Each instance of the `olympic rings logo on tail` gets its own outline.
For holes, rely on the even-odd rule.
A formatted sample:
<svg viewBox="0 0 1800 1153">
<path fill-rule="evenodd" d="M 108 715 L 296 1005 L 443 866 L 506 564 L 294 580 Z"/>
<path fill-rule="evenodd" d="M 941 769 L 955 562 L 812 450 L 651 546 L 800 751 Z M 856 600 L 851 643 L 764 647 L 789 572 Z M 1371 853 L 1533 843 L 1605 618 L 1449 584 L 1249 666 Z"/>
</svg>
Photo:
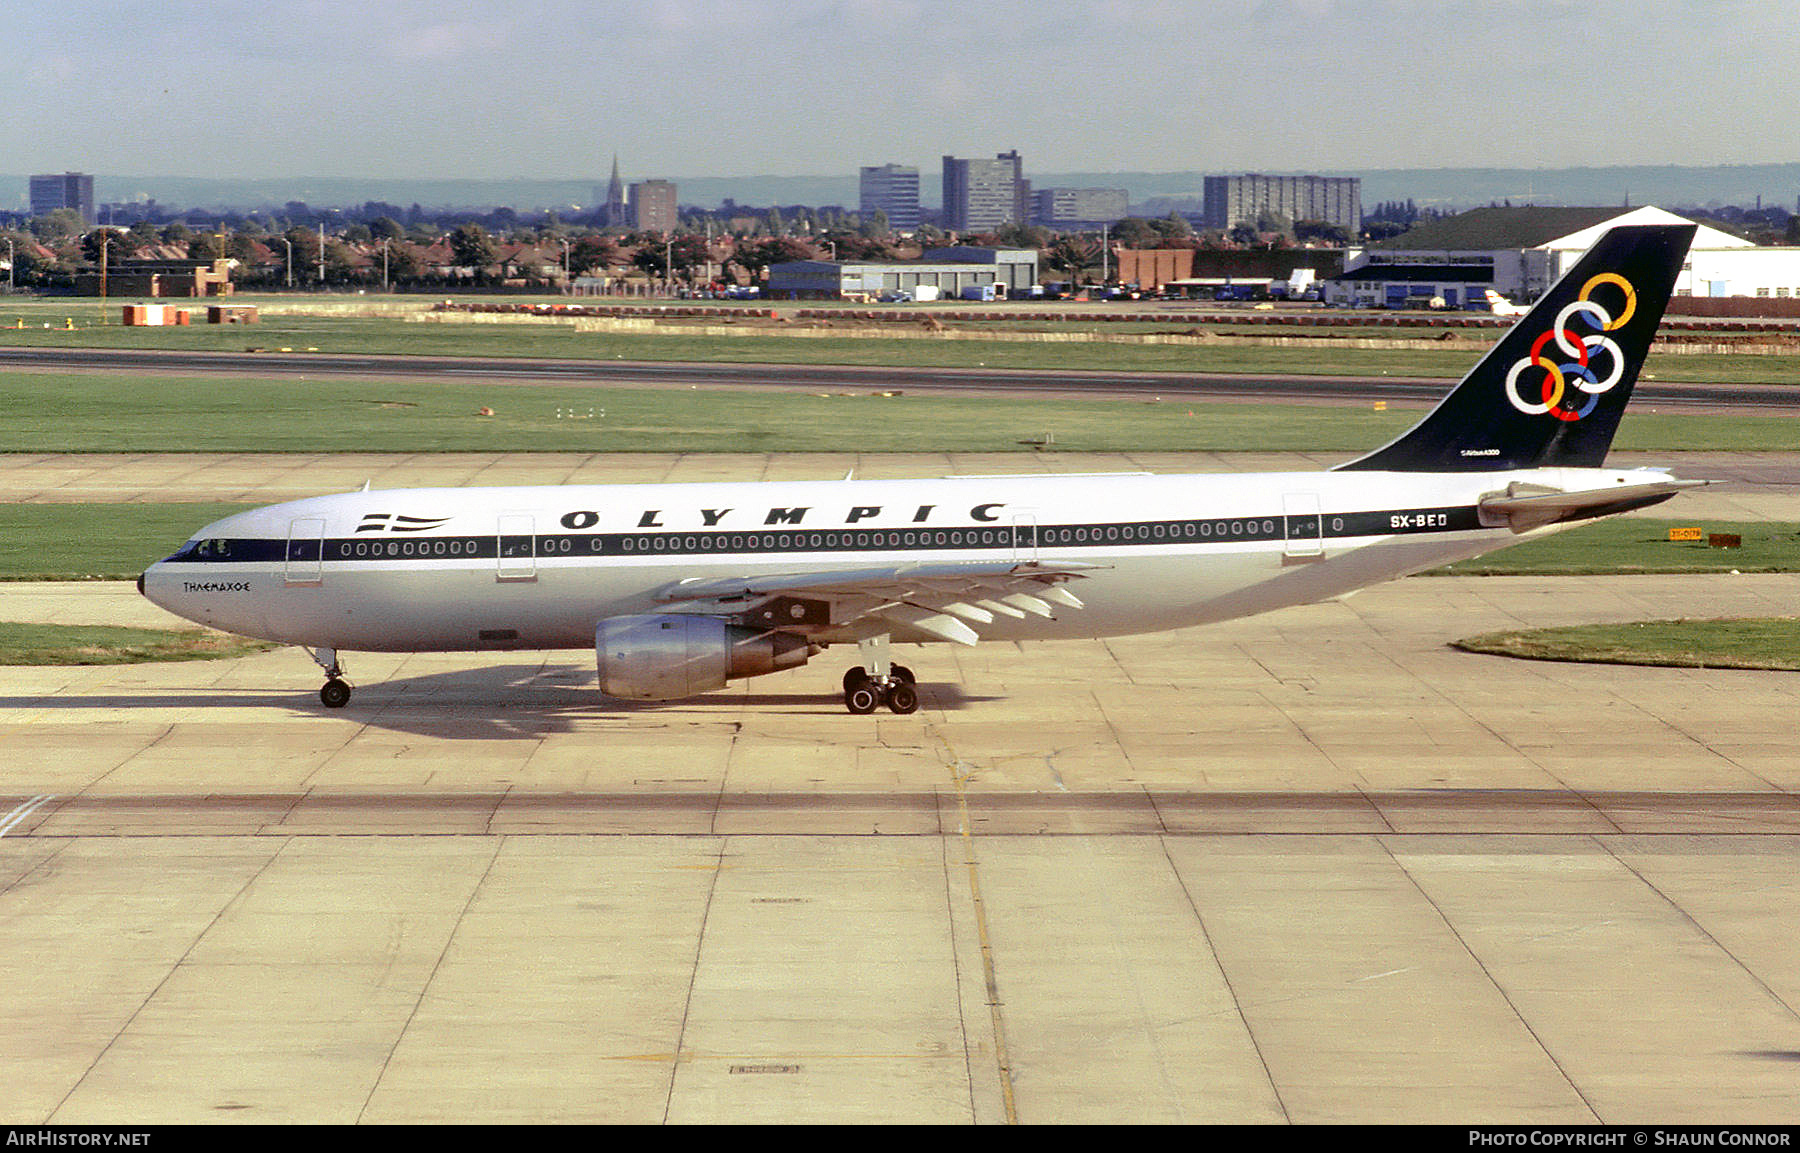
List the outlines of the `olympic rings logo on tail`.
<svg viewBox="0 0 1800 1153">
<path fill-rule="evenodd" d="M 1592 277 L 1583 286 L 1578 298 L 1559 312 L 1551 329 L 1536 338 L 1527 356 L 1512 364 L 1505 378 L 1506 397 L 1515 409 L 1527 415 L 1549 414 L 1566 422 L 1578 421 L 1593 411 L 1600 396 L 1618 384 L 1624 373 L 1624 358 L 1618 345 L 1604 334 L 1625 326 L 1636 312 L 1636 292 L 1633 285 L 1618 273 L 1605 272 Z M 1591 297 L 1600 285 L 1614 285 L 1623 295 L 1623 304 L 1616 318 Z M 1542 371 L 1542 380 L 1531 380 L 1540 400 L 1527 401 L 1521 391 L 1521 377 L 1532 371 Z M 1595 331 L 1583 336 L 1572 327 L 1580 319 Z M 1553 343 L 1563 360 L 1546 350 Z M 1603 377 L 1596 371 L 1596 363 L 1608 369 Z"/>
</svg>

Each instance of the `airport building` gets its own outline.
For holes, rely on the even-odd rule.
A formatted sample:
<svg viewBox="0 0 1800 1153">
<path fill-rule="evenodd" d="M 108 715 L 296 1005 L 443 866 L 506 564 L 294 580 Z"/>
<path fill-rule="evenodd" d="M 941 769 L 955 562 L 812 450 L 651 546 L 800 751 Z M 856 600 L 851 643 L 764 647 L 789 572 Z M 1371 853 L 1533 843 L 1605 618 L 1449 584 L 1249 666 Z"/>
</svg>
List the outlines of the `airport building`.
<svg viewBox="0 0 1800 1153">
<path fill-rule="evenodd" d="M 1339 248 L 1201 249 L 1115 249 L 1117 283 L 1152 291 L 1166 291 L 1193 299 L 1230 299 L 1223 289 L 1243 290 L 1258 297 L 1270 291 L 1275 284 L 1314 286 L 1321 280 L 1343 271 L 1345 253 Z"/>
<path fill-rule="evenodd" d="M 1319 221 L 1340 225 L 1352 236 L 1359 235 L 1362 225 L 1360 178 L 1307 175 L 1297 176 L 1241 175 L 1204 177 L 1203 225 L 1208 228 L 1227 230 L 1243 225 L 1253 227 L 1264 212 L 1272 212 L 1286 217 L 1290 222 Z"/>
<path fill-rule="evenodd" d="M 1427 307 L 1464 308 L 1481 305 L 1489 288 L 1518 303 L 1531 303 L 1544 293 L 1608 229 L 1616 225 L 1684 222 L 1684 218 L 1657 208 L 1489 207 L 1431 221 L 1392 239 L 1348 252 L 1344 271 L 1326 283 L 1328 301 L 1360 307 Z M 1743 298 L 1800 301 L 1800 248 L 1760 247 L 1719 230 L 1701 225 L 1678 281 L 1671 311 L 1680 311 L 1681 297 Z"/>
<path fill-rule="evenodd" d="M 1029 183 L 1023 179 L 1021 155 L 1015 150 L 999 154 L 992 160 L 943 157 L 942 182 L 944 226 L 953 231 L 988 232 L 1007 224 L 1027 220 L 1030 191 Z"/>
<path fill-rule="evenodd" d="M 76 296 L 132 296 L 152 298 L 180 297 L 185 298 L 229 296 L 236 290 L 230 275 L 239 262 L 229 259 L 122 259 L 110 262 L 104 274 L 98 269 L 80 272 L 75 278 L 74 289 Z"/>
<path fill-rule="evenodd" d="M 921 220 L 919 170 L 916 166 L 888 165 L 860 167 L 860 211 L 866 224 L 877 211 L 885 214 L 890 230 L 910 233 L 917 229 Z"/>
<path fill-rule="evenodd" d="M 80 213 L 84 224 L 93 225 L 97 218 L 92 174 L 67 172 L 60 174 L 32 175 L 29 179 L 29 199 L 31 216 L 43 216 L 60 209 L 72 209 Z"/>
<path fill-rule="evenodd" d="M 1038 271 L 1036 250 L 957 247 L 926 250 L 919 261 L 883 262 L 796 261 L 771 265 L 768 271 L 768 294 L 781 299 L 806 298 L 839 299 L 847 298 L 920 297 L 919 288 L 935 291 L 937 299 L 962 299 L 971 293 L 982 299 L 1003 299 L 1030 292 L 1037 284 Z"/>
</svg>

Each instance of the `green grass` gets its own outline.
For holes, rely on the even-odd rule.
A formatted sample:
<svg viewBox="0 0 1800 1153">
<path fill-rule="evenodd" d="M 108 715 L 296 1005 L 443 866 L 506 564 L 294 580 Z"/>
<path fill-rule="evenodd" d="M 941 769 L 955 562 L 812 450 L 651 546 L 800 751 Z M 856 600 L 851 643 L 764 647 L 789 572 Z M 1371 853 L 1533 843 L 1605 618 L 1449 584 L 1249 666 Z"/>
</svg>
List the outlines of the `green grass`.
<svg viewBox="0 0 1800 1153">
<path fill-rule="evenodd" d="M 1800 619 L 1788 617 L 1765 619 L 1675 620 L 1498 632 L 1456 641 L 1454 646 L 1467 651 L 1543 660 L 1702 668 L 1758 669 L 1800 671 Z"/>
<path fill-rule="evenodd" d="M 1417 422 L 1421 411 L 1363 406 L 1162 401 L 959 398 L 902 395 L 593 388 L 447 381 L 151 376 L 105 373 L 0 373 L 0 452 L 837 452 L 1012 452 L 1050 434 L 1058 451 L 1283 451 L 1355 454 L 1383 444 Z M 1625 418 L 1615 447 L 1629 451 L 1800 451 L 1800 420 L 1770 417 L 1638 414 Z"/>
<path fill-rule="evenodd" d="M 1397 376 L 1458 378 L 1475 359 L 1468 351 L 1277 348 L 1224 344 L 1213 346 L 1040 342 L 1025 340 L 939 341 L 913 338 L 754 336 L 705 336 L 674 331 L 654 333 L 581 333 L 564 324 L 433 324 L 378 318 L 274 316 L 252 326 L 129 328 L 76 319 L 76 329 L 8 328 L 8 312 L 0 307 L 0 345 L 55 348 L 118 348 L 221 352 L 282 349 L 327 353 L 732 363 L 1142 372 L 1275 372 L 1301 374 L 1387 373 Z M 980 325 L 978 332 L 1000 332 L 996 326 Z"/>
<path fill-rule="evenodd" d="M 1497 338 L 1497 331 L 1428 328 L 1341 330 L 1342 334 L 1374 335 L 1418 344 L 1416 349 L 1352 349 L 1330 340 L 1298 349 L 1221 341 L 1217 344 L 1172 346 L 987 340 L 962 342 L 895 338 L 802 338 L 782 335 L 700 336 L 673 330 L 655 333 L 579 333 L 565 324 L 413 324 L 393 316 L 357 316 L 355 310 L 423 306 L 429 297 L 238 297 L 265 310 L 256 325 L 126 328 L 118 323 L 122 298 L 103 303 L 94 298 L 0 300 L 0 345 L 65 348 L 133 348 L 212 351 L 285 348 L 336 353 L 788 364 L 1102 371 L 1392 375 L 1455 380 L 1473 364 L 1478 353 L 1429 347 L 1437 337 Z M 1647 378 L 1677 381 L 1800 383 L 1800 355 L 1677 355 L 1654 353 L 1645 368 Z M 935 312 L 949 327 L 1024 337 L 1035 331 L 1118 333 L 1134 331 L 1187 332 L 1196 326 L 1171 322 L 1128 324 L 1032 321 L 1007 322 L 957 321 L 954 311 Z M 1318 333 L 1317 329 L 1206 324 L 1203 329 L 1261 336 Z M 287 313 L 291 307 L 339 311 L 316 314 Z M 202 311 L 206 302 L 167 301 Z"/>
<path fill-rule="evenodd" d="M 1233 449 L 1353 451 L 1383 443 L 1416 419 L 1415 413 L 1324 406 L 1296 407 L 1127 401 L 1053 401 L 771 392 L 636 390 L 448 382 L 275 379 L 0 373 L 0 452 L 248 451 L 253 452 L 677 452 L 858 451 L 862 452 L 1021 451 L 1026 440 L 1053 433 L 1058 449 L 1070 451 Z"/>
<path fill-rule="evenodd" d="M 1688 519 L 1615 518 L 1603 520 L 1431 571 L 1437 575 L 1587 575 L 1644 573 L 1783 572 L 1800 571 L 1800 525 L 1766 522 L 1725 522 Z M 1739 534 L 1743 547 L 1730 549 L 1712 548 L 1704 539 L 1699 542 L 1672 542 L 1667 538 L 1670 527 L 1701 526 L 1706 534 Z"/>
<path fill-rule="evenodd" d="M 105 665 L 231 658 L 279 648 L 274 644 L 197 630 L 164 630 L 103 626 L 42 625 L 0 622 L 0 665 Z"/>
<path fill-rule="evenodd" d="M 171 503 L 167 504 L 0 504 L 0 580 L 42 580 L 135 579 L 148 565 L 171 554 L 198 529 L 221 517 L 256 506 L 219 503 Z"/>
</svg>

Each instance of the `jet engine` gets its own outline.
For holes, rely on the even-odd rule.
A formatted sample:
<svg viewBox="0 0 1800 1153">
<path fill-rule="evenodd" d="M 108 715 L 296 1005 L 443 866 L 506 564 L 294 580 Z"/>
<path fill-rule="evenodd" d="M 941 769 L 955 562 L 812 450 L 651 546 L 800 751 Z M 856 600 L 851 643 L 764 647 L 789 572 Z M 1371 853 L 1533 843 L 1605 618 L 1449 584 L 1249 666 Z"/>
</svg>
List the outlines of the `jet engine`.
<svg viewBox="0 0 1800 1153">
<path fill-rule="evenodd" d="M 612 697 L 643 700 L 675 700 L 722 688 L 727 681 L 800 667 L 818 650 L 804 638 L 790 633 L 762 631 L 736 626 L 712 616 L 668 614 L 613 617 L 601 621 L 596 630 L 596 652 L 600 691 Z"/>
</svg>

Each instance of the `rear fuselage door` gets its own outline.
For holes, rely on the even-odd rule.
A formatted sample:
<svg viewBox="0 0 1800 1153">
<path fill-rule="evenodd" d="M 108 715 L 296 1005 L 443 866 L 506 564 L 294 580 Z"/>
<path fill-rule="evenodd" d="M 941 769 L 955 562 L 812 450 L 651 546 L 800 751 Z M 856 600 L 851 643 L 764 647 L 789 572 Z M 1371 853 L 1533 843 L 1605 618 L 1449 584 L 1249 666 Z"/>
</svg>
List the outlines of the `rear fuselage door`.
<svg viewBox="0 0 1800 1153">
<path fill-rule="evenodd" d="M 1323 555 L 1322 540 L 1322 519 L 1317 495 L 1312 493 L 1290 493 L 1283 496 L 1285 535 L 1284 560 L 1302 560 L 1317 559 Z"/>
</svg>

